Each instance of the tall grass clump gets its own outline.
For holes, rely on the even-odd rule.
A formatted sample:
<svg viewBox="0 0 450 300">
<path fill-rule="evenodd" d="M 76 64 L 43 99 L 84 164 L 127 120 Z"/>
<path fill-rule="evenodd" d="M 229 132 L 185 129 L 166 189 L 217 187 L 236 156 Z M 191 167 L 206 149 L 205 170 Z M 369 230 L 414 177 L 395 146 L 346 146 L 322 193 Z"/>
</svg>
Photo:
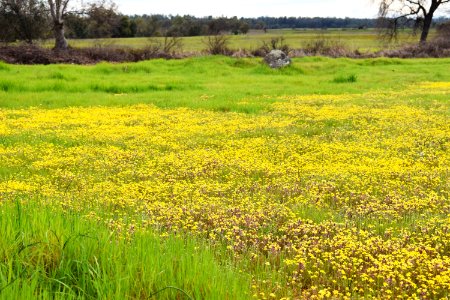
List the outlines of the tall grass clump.
<svg viewBox="0 0 450 300">
<path fill-rule="evenodd" d="M 0 61 L 0 71 L 8 71 L 10 69 L 8 65 L 2 61 Z"/>
<path fill-rule="evenodd" d="M 60 212 L 36 205 L 22 206 L 18 201 L 15 205 L 5 204 L 0 207 L 0 299 L 77 299 L 242 299 L 247 298 L 249 281 L 226 265 L 219 266 L 209 247 L 194 240 L 175 237 L 162 238 L 155 234 L 134 232 L 132 240 L 122 238 L 110 232 L 105 225 L 91 222 L 77 214 Z"/>
<path fill-rule="evenodd" d="M 0 91 L 2 91 L 7 92 L 12 90 L 15 86 L 14 82 L 6 80 L 0 80 Z"/>
<path fill-rule="evenodd" d="M 358 78 L 359 77 L 355 74 L 351 74 L 349 75 L 345 75 L 347 76 L 342 75 L 335 77 L 333 80 L 334 83 L 353 83 L 357 82 Z"/>
</svg>

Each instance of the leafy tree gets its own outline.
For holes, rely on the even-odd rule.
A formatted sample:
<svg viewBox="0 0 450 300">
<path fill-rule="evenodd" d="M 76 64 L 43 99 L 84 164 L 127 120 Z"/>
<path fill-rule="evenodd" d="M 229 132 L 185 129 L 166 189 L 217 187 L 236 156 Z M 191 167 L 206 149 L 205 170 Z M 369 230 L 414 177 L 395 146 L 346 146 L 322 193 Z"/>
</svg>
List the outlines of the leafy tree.
<svg viewBox="0 0 450 300">
<path fill-rule="evenodd" d="M 82 14 L 70 12 L 66 15 L 65 20 L 66 36 L 70 38 L 78 38 L 82 39 L 87 38 L 89 37 L 88 24 L 88 19 L 84 16 Z"/>
<path fill-rule="evenodd" d="M 161 34 L 162 18 L 163 20 L 164 16 L 154 15 L 151 16 L 145 15 L 141 16 L 133 16 L 132 18 L 136 25 L 136 36 L 143 37 L 160 36 Z"/>
<path fill-rule="evenodd" d="M 229 19 L 228 19 L 224 17 L 219 17 L 221 18 L 217 18 L 210 20 L 208 25 L 210 34 L 217 35 L 223 32 L 229 31 L 231 28 L 230 24 Z"/>
<path fill-rule="evenodd" d="M 384 21 L 383 23 L 386 25 L 388 36 L 395 37 L 400 27 L 404 24 L 409 22 L 413 17 L 415 21 L 415 27 L 421 31 L 420 42 L 422 44 L 426 43 L 433 20 L 434 15 L 438 10 L 443 8 L 450 0 L 378 0 L 379 4 L 379 15 Z"/>
<path fill-rule="evenodd" d="M 82 10 L 78 11 L 68 12 L 65 16 L 65 20 L 64 20 L 67 36 L 74 38 L 98 38 L 121 37 L 133 37 L 137 35 L 138 29 L 141 29 L 142 22 L 141 17 L 131 17 L 119 14 L 116 5 L 111 1 L 102 0 L 102 1 L 91 2 L 85 5 Z"/>
<path fill-rule="evenodd" d="M 112 2 L 103 1 L 99 2 L 95 2 L 89 4 L 86 10 L 86 14 L 88 18 L 88 23 L 89 37 L 96 38 L 111 37 L 115 37 L 120 35 L 121 19 L 117 12 L 117 6 Z M 130 25 L 128 24 L 123 24 L 124 26 L 123 30 L 125 31 L 128 29 L 124 28 Z M 124 23 L 126 23 L 127 19 L 123 19 Z"/>
<path fill-rule="evenodd" d="M 137 27 L 136 23 L 133 19 L 132 21 L 128 16 L 116 16 L 119 18 L 118 27 L 116 31 L 116 37 L 133 37 L 136 35 Z"/>
<path fill-rule="evenodd" d="M 244 21 L 244 22 L 241 21 L 239 29 L 242 34 L 247 34 L 250 28 L 250 27 L 248 23 Z"/>
<path fill-rule="evenodd" d="M 0 40 L 7 41 L 23 40 L 30 44 L 34 40 L 45 37 L 48 30 L 48 19 L 45 5 L 42 1 L 36 0 L 0 0 Z"/>
</svg>

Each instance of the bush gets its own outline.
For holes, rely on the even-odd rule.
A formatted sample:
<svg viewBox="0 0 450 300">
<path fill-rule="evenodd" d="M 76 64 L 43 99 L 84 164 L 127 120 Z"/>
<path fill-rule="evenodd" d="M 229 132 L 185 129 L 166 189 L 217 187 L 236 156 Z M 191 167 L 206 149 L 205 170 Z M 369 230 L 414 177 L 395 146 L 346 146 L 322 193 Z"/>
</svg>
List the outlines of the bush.
<svg viewBox="0 0 450 300">
<path fill-rule="evenodd" d="M 396 50 L 382 51 L 374 54 L 376 56 L 396 57 L 403 58 L 439 58 L 450 57 L 450 40 L 441 38 L 437 38 L 424 44 L 408 46 Z"/>
<path fill-rule="evenodd" d="M 163 41 L 156 39 L 152 38 L 148 39 L 148 44 L 144 47 L 144 51 L 145 51 L 149 58 L 165 56 L 175 56 L 177 53 L 182 51 L 182 39 L 179 37 L 168 37 L 166 36 Z"/>
<path fill-rule="evenodd" d="M 207 47 L 206 52 L 213 55 L 228 55 L 232 54 L 232 52 L 229 48 L 229 37 L 221 34 L 220 34 L 212 36 L 208 36 L 204 41 L 204 42 Z"/>
<path fill-rule="evenodd" d="M 437 26 L 437 39 L 439 39 L 446 40 L 450 42 L 450 20 L 449 22 L 443 23 Z"/>
<path fill-rule="evenodd" d="M 253 52 L 254 55 L 263 57 L 265 56 L 273 50 L 280 50 L 287 54 L 291 51 L 291 50 L 290 46 L 286 44 L 285 39 L 284 37 L 275 37 L 268 41 L 263 41 L 263 45 L 259 48 L 254 51 Z"/>
<path fill-rule="evenodd" d="M 333 40 L 328 39 L 322 36 L 319 36 L 313 41 L 307 44 L 304 50 L 307 55 L 321 55 L 335 57 L 341 57 L 354 56 L 355 54 L 350 51 L 344 44 L 339 41 Z"/>
<path fill-rule="evenodd" d="M 162 46 L 161 51 L 156 52 L 152 49 L 147 47 L 142 49 L 122 48 L 116 47 L 109 45 L 98 44 L 94 47 L 77 49 L 70 49 L 63 51 L 52 50 L 32 45 L 23 44 L 18 46 L 6 46 L 0 47 L 0 61 L 16 64 L 51 64 L 62 63 L 85 64 L 93 64 L 101 61 L 118 62 L 134 62 L 156 58 L 165 58 L 167 59 L 180 57 L 175 52 L 169 53 L 164 53 L 173 46 L 167 44 Z"/>
<path fill-rule="evenodd" d="M 52 59 L 52 54 L 50 50 L 41 48 L 33 45 L 24 44 L 17 46 L 4 46 L 0 48 L 0 59 L 8 63 L 25 64 L 50 64 Z"/>
<path fill-rule="evenodd" d="M 254 56 L 251 51 L 244 49 L 240 49 L 235 51 L 234 52 L 231 56 L 235 58 L 247 58 L 254 57 Z"/>
</svg>

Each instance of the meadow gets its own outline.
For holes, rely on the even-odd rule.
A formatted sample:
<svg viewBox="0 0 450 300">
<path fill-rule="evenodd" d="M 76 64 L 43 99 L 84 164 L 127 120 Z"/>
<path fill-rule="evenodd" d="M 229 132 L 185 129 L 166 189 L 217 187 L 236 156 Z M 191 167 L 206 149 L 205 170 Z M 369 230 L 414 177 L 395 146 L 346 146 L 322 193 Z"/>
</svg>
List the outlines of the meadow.
<svg viewBox="0 0 450 300">
<path fill-rule="evenodd" d="M 271 29 L 266 32 L 259 30 L 251 30 L 248 34 L 242 35 L 229 35 L 229 48 L 236 50 L 242 49 L 249 50 L 255 50 L 262 46 L 264 42 L 268 43 L 275 38 L 283 38 L 285 43 L 293 49 L 305 48 L 319 40 L 330 41 L 344 46 L 351 51 L 357 50 L 363 53 L 369 53 L 385 49 L 394 49 L 409 44 L 417 44 L 418 37 L 412 35 L 410 30 L 400 31 L 396 41 L 389 42 L 381 40 L 377 29 L 326 29 Z M 163 43 L 164 39 L 160 37 L 144 38 L 114 38 L 70 40 L 70 45 L 75 48 L 92 47 L 120 47 L 143 48 L 150 45 L 155 42 Z M 196 37 L 181 37 L 182 51 L 189 53 L 192 52 L 200 52 L 207 49 L 206 42 L 206 37 L 198 36 Z M 53 41 L 45 41 L 42 45 L 48 47 L 53 47 Z M 436 33 L 433 29 L 429 36 L 433 38 Z"/>
<path fill-rule="evenodd" d="M 335 59 L 319 57 L 297 58 L 290 67 L 272 71 L 258 59 L 238 59 L 220 56 L 206 56 L 177 60 L 157 60 L 124 64 L 21 66 L 0 63 L 0 293 L 0 299 L 36 298 L 55 299 L 358 299 L 375 298 L 398 299 L 446 299 L 450 289 L 450 98 L 450 59 Z"/>
</svg>

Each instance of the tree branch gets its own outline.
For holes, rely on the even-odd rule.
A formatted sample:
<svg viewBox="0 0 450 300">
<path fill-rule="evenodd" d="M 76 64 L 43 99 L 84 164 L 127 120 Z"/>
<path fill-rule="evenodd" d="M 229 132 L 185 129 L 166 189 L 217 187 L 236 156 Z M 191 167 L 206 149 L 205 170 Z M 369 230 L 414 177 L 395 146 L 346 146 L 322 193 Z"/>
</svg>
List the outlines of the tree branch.
<svg viewBox="0 0 450 300">
<path fill-rule="evenodd" d="M 48 0 L 48 2 L 50 6 L 50 10 L 52 17 L 53 20 L 56 20 L 56 16 L 55 5 L 53 1 L 52 0 Z"/>
</svg>

